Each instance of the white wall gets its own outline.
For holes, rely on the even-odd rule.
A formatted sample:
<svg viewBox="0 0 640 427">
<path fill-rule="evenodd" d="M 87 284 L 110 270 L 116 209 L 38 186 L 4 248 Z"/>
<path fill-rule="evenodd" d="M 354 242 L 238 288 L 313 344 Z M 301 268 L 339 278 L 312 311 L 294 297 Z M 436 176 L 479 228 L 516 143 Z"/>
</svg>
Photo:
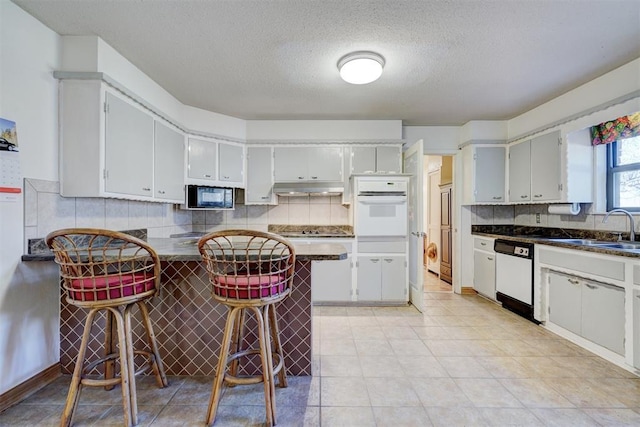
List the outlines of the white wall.
<svg viewBox="0 0 640 427">
<path fill-rule="evenodd" d="M 16 121 L 23 176 L 56 181 L 58 174 L 57 157 L 57 82 L 52 76 L 52 71 L 59 68 L 60 58 L 60 37 L 11 2 L 0 0 L 0 117 Z M 57 269 L 53 263 L 21 263 L 20 258 L 23 252 L 23 200 L 18 203 L 0 203 L 0 395 L 57 362 L 59 358 L 59 328 L 58 324 L 59 294 L 57 280 Z"/>
<path fill-rule="evenodd" d="M 392 141 L 398 141 L 402 139 L 402 120 L 249 120 L 247 124 L 247 141 L 265 141 L 276 142 L 287 141 L 340 141 L 344 142 L 355 141 L 373 141 L 377 142 Z"/>
<path fill-rule="evenodd" d="M 405 150 L 419 140 L 423 139 L 424 154 L 452 154 L 457 151 L 460 138 L 460 127 L 456 126 L 403 126 L 403 137 L 406 142 Z"/>
</svg>

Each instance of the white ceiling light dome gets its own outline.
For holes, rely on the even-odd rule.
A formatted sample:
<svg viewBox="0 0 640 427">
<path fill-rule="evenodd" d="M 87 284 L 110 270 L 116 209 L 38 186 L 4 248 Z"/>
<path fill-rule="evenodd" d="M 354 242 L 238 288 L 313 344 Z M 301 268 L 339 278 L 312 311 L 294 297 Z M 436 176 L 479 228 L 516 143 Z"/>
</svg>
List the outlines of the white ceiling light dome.
<svg viewBox="0 0 640 427">
<path fill-rule="evenodd" d="M 380 55 L 374 52 L 366 51 L 359 51 L 345 55 L 339 60 L 337 65 L 342 79 L 347 82 L 353 84 L 365 84 L 370 83 L 376 80 L 381 76 L 385 62 L 384 58 Z"/>
</svg>

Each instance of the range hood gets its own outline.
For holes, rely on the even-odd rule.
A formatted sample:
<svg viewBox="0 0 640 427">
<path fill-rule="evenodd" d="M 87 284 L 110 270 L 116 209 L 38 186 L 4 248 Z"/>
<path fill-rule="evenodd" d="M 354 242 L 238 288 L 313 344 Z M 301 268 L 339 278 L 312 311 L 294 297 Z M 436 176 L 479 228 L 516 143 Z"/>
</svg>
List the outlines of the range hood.
<svg viewBox="0 0 640 427">
<path fill-rule="evenodd" d="M 344 191 L 344 184 L 341 182 L 334 182 L 305 182 L 283 183 L 276 183 L 273 187 L 273 192 L 280 196 L 292 196 L 292 197 L 305 195 L 316 196 L 328 196 L 341 195 Z"/>
</svg>

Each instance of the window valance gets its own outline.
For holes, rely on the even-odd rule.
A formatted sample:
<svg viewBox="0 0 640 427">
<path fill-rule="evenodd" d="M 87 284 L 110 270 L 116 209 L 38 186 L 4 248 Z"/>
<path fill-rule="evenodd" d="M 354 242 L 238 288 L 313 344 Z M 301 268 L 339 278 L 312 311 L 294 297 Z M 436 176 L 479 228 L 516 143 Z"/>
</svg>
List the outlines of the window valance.
<svg viewBox="0 0 640 427">
<path fill-rule="evenodd" d="M 595 126 L 591 127 L 591 134 L 592 144 L 595 145 L 607 144 L 620 139 L 630 138 L 640 135 L 640 112 L 639 112 L 626 116 L 620 117 L 614 120 L 601 123 Z"/>
</svg>

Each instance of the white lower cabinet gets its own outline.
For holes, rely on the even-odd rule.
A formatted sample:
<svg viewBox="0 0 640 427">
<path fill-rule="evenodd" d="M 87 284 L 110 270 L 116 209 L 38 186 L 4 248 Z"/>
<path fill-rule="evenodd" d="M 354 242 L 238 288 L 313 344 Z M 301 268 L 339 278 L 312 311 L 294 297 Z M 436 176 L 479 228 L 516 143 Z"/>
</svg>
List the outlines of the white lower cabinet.
<svg viewBox="0 0 640 427">
<path fill-rule="evenodd" d="M 474 289 L 479 293 L 496 301 L 496 280 L 495 253 L 493 249 L 494 239 L 474 237 L 474 263 L 473 267 L 474 275 L 473 279 Z"/>
<path fill-rule="evenodd" d="M 633 340 L 634 344 L 633 351 L 633 363 L 634 367 L 640 369 L 640 290 L 635 289 L 637 290 L 633 290 Z"/>
<path fill-rule="evenodd" d="M 342 302 L 351 301 L 352 293 L 352 285 L 351 276 L 352 272 L 351 263 L 351 254 L 347 259 L 330 261 L 312 261 L 311 275 L 312 285 L 312 302 Z"/>
<path fill-rule="evenodd" d="M 590 341 L 621 355 L 625 354 L 625 291 L 620 287 L 592 280 L 553 271 L 549 271 L 549 320 L 553 323 Z"/>
<path fill-rule="evenodd" d="M 407 270 L 406 261 L 406 256 L 402 255 L 367 255 L 365 256 L 359 256 L 357 266 L 357 291 L 358 301 L 403 301 L 407 300 L 407 291 L 406 274 Z"/>
</svg>

